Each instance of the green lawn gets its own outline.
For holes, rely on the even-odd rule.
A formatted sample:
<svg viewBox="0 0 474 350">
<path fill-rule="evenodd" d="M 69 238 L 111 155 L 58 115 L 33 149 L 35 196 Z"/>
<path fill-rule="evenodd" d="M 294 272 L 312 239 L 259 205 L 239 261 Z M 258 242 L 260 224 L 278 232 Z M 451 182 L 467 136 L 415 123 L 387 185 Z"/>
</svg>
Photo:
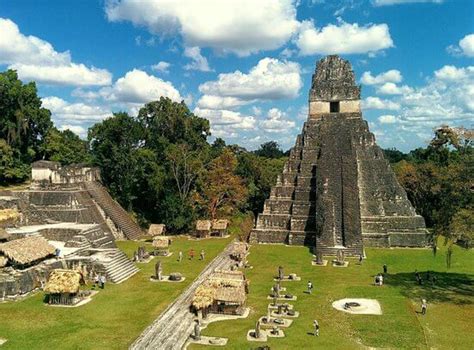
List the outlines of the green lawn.
<svg viewBox="0 0 474 350">
<path fill-rule="evenodd" d="M 246 272 L 251 282 L 248 303 L 252 310 L 248 319 L 212 323 L 203 331 L 204 335 L 229 337 L 227 349 L 248 349 L 267 344 L 273 349 L 352 349 L 372 347 L 376 348 L 445 349 L 472 349 L 474 342 L 474 284 L 473 251 L 455 250 L 452 267 L 449 271 L 445 268 L 444 251 L 440 251 L 435 258 L 430 250 L 414 249 L 366 249 L 367 258 L 360 267 L 352 259 L 348 268 L 318 267 L 310 265 L 311 255 L 307 248 L 272 245 L 255 245 L 250 248 L 249 263 L 255 267 Z M 289 328 L 285 329 L 286 337 L 282 339 L 271 339 L 266 343 L 248 343 L 245 336 L 248 330 L 254 327 L 256 320 L 265 314 L 268 302 L 266 298 L 273 283 L 272 278 L 280 264 L 284 266 L 286 273 L 294 272 L 303 277 L 301 282 L 286 282 L 287 291 L 298 296 L 298 300 L 293 303 L 300 315 Z M 334 310 L 331 305 L 333 301 L 345 297 L 376 298 L 381 304 L 384 315 L 352 315 Z M 437 286 L 425 285 L 419 288 L 415 282 L 414 269 L 424 273 L 428 270 L 436 271 L 438 278 Z M 383 263 L 388 264 L 389 274 L 383 287 L 373 287 L 373 276 L 382 270 Z M 428 311 L 426 317 L 417 313 L 421 296 L 428 300 Z M 318 319 L 321 329 L 320 338 L 311 336 L 313 319 Z M 308 280 L 312 281 L 315 287 L 312 296 L 304 293 Z M 200 349 L 205 347 L 193 345 L 189 349 Z"/>
<path fill-rule="evenodd" d="M 285 267 L 285 273 L 295 272 L 303 278 L 301 282 L 283 283 L 289 292 L 297 295 L 299 300 L 293 303 L 300 316 L 286 332 L 287 338 L 272 339 L 267 343 L 273 349 L 308 349 L 312 348 L 349 349 L 363 348 L 367 346 L 379 348 L 406 348 L 469 349 L 474 343 L 473 327 L 474 303 L 474 269 L 472 265 L 473 251 L 455 250 L 452 267 L 448 272 L 445 267 L 443 250 L 434 258 L 430 250 L 412 249 L 367 249 L 368 258 L 361 267 L 351 260 L 349 268 L 320 267 L 310 266 L 311 255 L 308 248 L 273 245 L 256 245 L 251 247 L 249 262 L 255 267 L 246 272 L 251 282 L 248 304 L 253 310 L 247 319 L 221 322 L 209 325 L 202 334 L 229 337 L 228 349 L 247 349 L 257 347 L 263 343 L 249 343 L 244 339 L 248 329 L 253 328 L 257 319 L 266 313 L 267 295 L 273 283 L 272 278 L 280 264 Z M 218 254 L 230 239 L 210 239 L 197 242 L 179 238 L 174 241 L 171 250 L 176 253 L 167 258 L 162 258 L 164 273 L 181 272 L 187 277 L 183 283 L 150 283 L 149 276 L 153 274 L 155 260 L 148 264 L 138 264 L 142 271 L 121 285 L 108 284 L 89 304 L 78 308 L 54 308 L 42 304 L 43 293 L 39 293 L 22 301 L 0 304 L 0 337 L 9 340 L 1 349 L 125 349 L 191 282 L 211 259 Z M 349 315 L 332 309 L 331 302 L 343 297 L 365 297 L 379 299 L 384 313 L 382 316 Z M 414 269 L 436 271 L 439 279 L 435 287 L 427 285 L 420 288 L 414 283 Z M 176 261 L 178 251 L 187 252 L 191 247 L 198 251 L 205 248 L 207 262 L 184 260 L 181 264 Z M 385 262 L 390 269 L 384 287 L 372 287 L 373 275 L 379 272 Z M 420 297 L 426 297 L 429 303 L 427 316 L 417 315 Z M 130 257 L 139 242 L 117 242 Z M 321 337 L 310 336 L 312 322 L 316 317 L 321 325 Z M 312 296 L 303 293 L 309 279 L 316 286 Z M 203 348 L 195 345 L 190 349 Z"/>
<path fill-rule="evenodd" d="M 0 338 L 5 338 L 9 341 L 0 349 L 125 349 L 192 281 L 212 258 L 216 256 L 231 239 L 210 239 L 199 241 L 192 241 L 185 238 L 177 238 L 173 242 L 170 250 L 175 253 L 170 257 L 162 258 L 164 275 L 170 272 L 182 272 L 186 280 L 180 283 L 151 283 L 148 278 L 154 273 L 155 259 L 147 264 L 138 264 L 141 271 L 124 283 L 117 285 L 107 284 L 105 289 L 96 295 L 90 303 L 77 308 L 59 308 L 44 306 L 42 292 L 18 302 L 0 303 Z M 206 251 L 206 261 L 184 259 L 181 263 L 177 262 L 178 251 L 182 250 L 185 256 L 190 248 L 195 248 L 198 256 L 201 249 Z M 130 256 L 141 243 L 127 241 L 116 243 Z"/>
</svg>

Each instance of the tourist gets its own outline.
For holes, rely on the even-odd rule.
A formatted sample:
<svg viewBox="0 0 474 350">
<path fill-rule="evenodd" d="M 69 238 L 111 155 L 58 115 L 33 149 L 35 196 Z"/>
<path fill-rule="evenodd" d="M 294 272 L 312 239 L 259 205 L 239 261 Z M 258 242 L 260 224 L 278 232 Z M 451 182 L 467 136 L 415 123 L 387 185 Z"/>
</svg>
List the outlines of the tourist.
<svg viewBox="0 0 474 350">
<path fill-rule="evenodd" d="M 383 271 L 384 275 L 387 274 L 388 270 L 388 268 L 386 264 L 384 264 L 383 267 Z"/>
<path fill-rule="evenodd" d="M 363 255 L 361 253 L 359 256 L 359 264 L 362 264 L 363 259 Z"/>
<path fill-rule="evenodd" d="M 191 261 L 194 257 L 195 253 L 194 249 L 190 249 L 189 254 L 189 258 Z"/>
<path fill-rule="evenodd" d="M 56 260 L 59 260 L 60 254 L 61 252 L 59 248 L 56 248 L 55 250 L 55 254 Z"/>
<path fill-rule="evenodd" d="M 99 275 L 96 273 L 95 272 L 94 279 L 94 283 L 93 287 L 95 290 L 96 286 L 100 285 L 99 284 Z"/>
<path fill-rule="evenodd" d="M 101 289 L 104 289 L 105 288 L 106 278 L 105 274 L 103 275 L 102 275 L 98 278 L 100 279 L 100 283 Z"/>
<path fill-rule="evenodd" d="M 427 304 L 426 299 L 422 299 L 421 310 L 422 315 L 425 315 L 426 313 L 427 308 Z"/>
<path fill-rule="evenodd" d="M 314 331 L 315 329 L 314 334 L 315 336 L 319 336 L 319 331 L 320 329 L 319 324 L 317 320 L 315 320 L 313 321 Z"/>
<path fill-rule="evenodd" d="M 378 287 L 379 283 L 379 275 L 378 273 L 375 277 L 375 285 L 377 285 Z"/>
<path fill-rule="evenodd" d="M 200 255 L 200 260 L 204 260 L 205 258 L 205 254 L 204 250 L 201 250 Z"/>
<path fill-rule="evenodd" d="M 382 286 L 383 284 L 383 278 L 384 280 L 383 274 L 379 274 L 379 286 Z"/>
<path fill-rule="evenodd" d="M 310 281 L 308 281 L 307 286 L 308 290 L 308 294 L 312 294 L 313 286 L 312 282 Z"/>
<path fill-rule="evenodd" d="M 179 251 L 178 260 L 180 263 L 182 261 L 183 255 L 182 251 Z"/>
</svg>

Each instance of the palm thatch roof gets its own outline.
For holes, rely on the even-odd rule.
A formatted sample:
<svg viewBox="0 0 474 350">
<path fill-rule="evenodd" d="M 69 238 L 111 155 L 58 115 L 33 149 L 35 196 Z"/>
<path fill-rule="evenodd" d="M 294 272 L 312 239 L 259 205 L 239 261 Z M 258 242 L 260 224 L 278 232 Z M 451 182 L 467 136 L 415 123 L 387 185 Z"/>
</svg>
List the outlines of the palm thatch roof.
<svg viewBox="0 0 474 350">
<path fill-rule="evenodd" d="M 247 253 L 248 249 L 248 244 L 244 242 L 234 242 L 232 246 L 232 249 L 230 254 L 233 255 L 237 256 L 240 255 L 244 255 Z"/>
<path fill-rule="evenodd" d="M 74 270 L 57 269 L 52 271 L 46 284 L 44 290 L 47 293 L 53 294 L 68 293 L 77 293 L 79 290 L 81 277 L 80 273 Z"/>
<path fill-rule="evenodd" d="M 221 219 L 219 220 L 215 220 L 212 225 L 212 229 L 215 230 L 223 230 L 227 229 L 229 222 L 229 221 L 225 219 Z"/>
<path fill-rule="evenodd" d="M 10 260 L 22 265 L 30 264 L 31 263 L 44 258 L 55 253 L 55 248 L 49 244 L 47 240 L 41 236 L 37 235 L 33 236 L 28 236 L 24 238 L 14 240 L 0 244 L 0 252 Z"/>
<path fill-rule="evenodd" d="M 216 301 L 242 304 L 245 302 L 246 294 L 246 284 L 245 277 L 241 271 L 216 271 L 213 275 L 200 286 L 197 289 L 193 298 L 192 304 L 195 308 L 200 309 L 210 306 Z"/>
<path fill-rule="evenodd" d="M 152 244 L 154 248 L 168 248 L 169 246 L 169 238 L 166 236 L 156 236 L 158 237 L 154 237 Z"/>
<path fill-rule="evenodd" d="M 211 228 L 211 221 L 209 220 L 197 220 L 196 223 L 196 230 L 203 231 L 209 231 Z"/>
<path fill-rule="evenodd" d="M 16 221 L 21 218 L 20 217 L 21 215 L 16 208 L 8 208 L 4 209 L 0 209 L 0 223 L 4 221 Z"/>
<path fill-rule="evenodd" d="M 163 235 L 166 231 L 166 226 L 163 224 L 152 224 L 149 226 L 148 233 L 150 236 L 154 236 Z"/>
</svg>

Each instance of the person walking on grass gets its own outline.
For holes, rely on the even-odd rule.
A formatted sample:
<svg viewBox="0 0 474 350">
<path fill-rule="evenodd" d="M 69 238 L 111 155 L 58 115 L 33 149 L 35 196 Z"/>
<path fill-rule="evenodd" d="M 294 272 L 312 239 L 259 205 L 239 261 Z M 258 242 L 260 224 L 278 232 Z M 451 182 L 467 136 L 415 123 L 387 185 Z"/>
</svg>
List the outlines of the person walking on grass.
<svg viewBox="0 0 474 350">
<path fill-rule="evenodd" d="M 314 330 L 314 334 L 315 336 L 319 336 L 320 330 L 319 324 L 317 320 L 314 320 L 313 322 Z"/>
<path fill-rule="evenodd" d="M 363 260 L 363 256 L 361 253 L 359 256 L 359 265 L 361 265 Z"/>
<path fill-rule="evenodd" d="M 106 278 L 105 274 L 104 274 L 100 276 L 101 289 L 104 289 L 105 288 Z"/>
<path fill-rule="evenodd" d="M 194 249 L 190 249 L 189 254 L 189 259 L 192 260 L 194 259 L 195 252 Z"/>
<path fill-rule="evenodd" d="M 385 276 L 388 272 L 388 268 L 386 264 L 384 264 L 383 267 L 383 272 Z"/>
<path fill-rule="evenodd" d="M 307 286 L 308 290 L 308 294 L 312 294 L 313 286 L 312 282 L 310 281 L 308 281 Z"/>
<path fill-rule="evenodd" d="M 426 313 L 427 308 L 427 304 L 426 299 L 422 299 L 421 307 L 421 311 L 422 315 L 425 315 Z"/>
<path fill-rule="evenodd" d="M 179 251 L 178 260 L 180 263 L 182 261 L 183 255 L 182 251 Z"/>
<path fill-rule="evenodd" d="M 203 250 L 201 250 L 200 255 L 200 260 L 204 260 L 205 258 L 205 251 Z"/>
</svg>

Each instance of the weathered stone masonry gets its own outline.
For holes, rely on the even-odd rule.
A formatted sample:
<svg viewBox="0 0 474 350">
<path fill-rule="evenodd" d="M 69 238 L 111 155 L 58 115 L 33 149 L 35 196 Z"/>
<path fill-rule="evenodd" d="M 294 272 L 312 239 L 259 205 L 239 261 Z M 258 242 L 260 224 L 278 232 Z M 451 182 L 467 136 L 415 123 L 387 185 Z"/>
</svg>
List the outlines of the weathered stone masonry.
<svg viewBox="0 0 474 350">
<path fill-rule="evenodd" d="M 384 158 L 382 150 L 376 145 L 374 135 L 369 131 L 367 122 L 363 120 L 360 108 L 360 86 L 355 85 L 355 77 L 349 62 L 337 56 L 328 56 L 318 61 L 309 96 L 309 115 L 302 132 L 297 138 L 284 169 L 265 204 L 263 212 L 258 217 L 256 225 L 250 237 L 251 242 L 274 243 L 285 243 L 315 247 L 316 253 L 333 254 L 339 249 L 344 249 L 347 255 L 362 254 L 363 245 L 388 246 L 425 246 L 428 240 L 423 217 L 417 215 L 403 188 L 399 185 L 389 164 Z"/>
</svg>

